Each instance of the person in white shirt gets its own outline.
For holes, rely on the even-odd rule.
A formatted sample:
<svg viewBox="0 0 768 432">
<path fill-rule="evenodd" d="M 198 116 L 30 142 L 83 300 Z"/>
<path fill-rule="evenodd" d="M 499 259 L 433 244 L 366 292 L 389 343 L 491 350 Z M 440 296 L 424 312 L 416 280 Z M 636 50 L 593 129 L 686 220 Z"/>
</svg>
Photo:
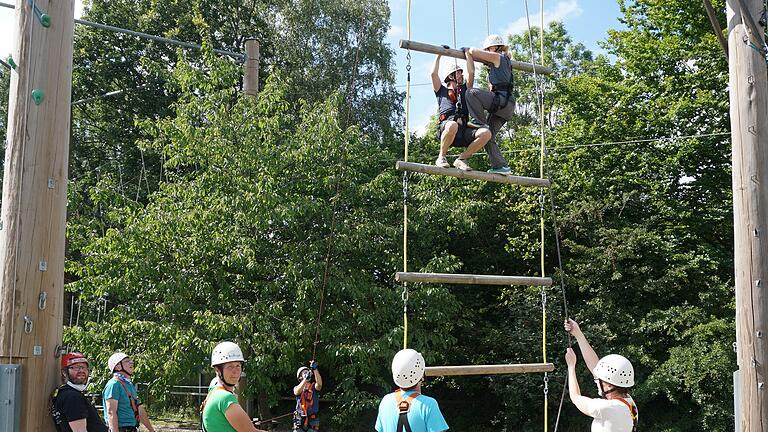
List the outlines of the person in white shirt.
<svg viewBox="0 0 768 432">
<path fill-rule="evenodd" d="M 565 324 L 565 330 L 575 337 L 587 367 L 592 371 L 600 398 L 590 398 L 582 395 L 576 373 L 577 356 L 572 348 L 568 348 L 565 358 L 568 366 L 568 380 L 569 396 L 576 407 L 583 413 L 593 418 L 590 432 L 636 432 L 638 417 L 637 406 L 629 394 L 629 389 L 634 386 L 634 371 L 631 362 L 623 356 L 615 354 L 608 355 L 598 360 L 598 356 L 574 320 L 566 319 Z"/>
</svg>

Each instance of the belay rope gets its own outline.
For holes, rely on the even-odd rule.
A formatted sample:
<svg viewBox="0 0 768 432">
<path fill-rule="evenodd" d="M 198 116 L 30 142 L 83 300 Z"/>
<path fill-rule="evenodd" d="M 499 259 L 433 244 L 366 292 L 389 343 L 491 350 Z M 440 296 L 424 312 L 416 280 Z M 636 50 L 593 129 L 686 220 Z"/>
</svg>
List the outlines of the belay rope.
<svg viewBox="0 0 768 432">
<path fill-rule="evenodd" d="M 406 83 L 405 122 L 404 138 L 405 142 L 404 151 L 404 161 L 408 163 L 409 149 L 409 121 L 410 99 L 411 69 L 411 55 L 410 50 L 407 50 Z M 403 216 L 404 220 L 403 231 L 403 272 L 407 272 L 407 244 L 408 222 L 408 207 L 407 203 L 408 195 L 408 171 L 403 171 Z M 407 283 L 404 282 L 401 295 L 403 303 L 403 349 L 407 349 L 408 333 L 408 323 L 407 306 L 409 295 Z M 407 9 L 407 32 L 409 41 L 411 38 L 411 0 L 408 0 Z"/>
<path fill-rule="evenodd" d="M 315 335 L 313 344 L 312 359 L 316 358 L 317 345 L 319 344 L 321 318 L 324 305 L 324 298 L 328 282 L 331 259 L 332 249 L 336 232 L 337 217 L 340 199 L 341 186 L 347 159 L 346 141 L 342 140 L 341 151 L 340 171 L 335 184 L 335 193 L 333 199 L 334 204 L 331 218 L 330 233 L 328 240 L 321 286 L 321 295 L 315 327 Z M 347 114 L 345 127 L 348 127 L 351 120 L 352 111 L 355 92 L 356 78 L 358 71 L 359 57 L 361 45 L 363 40 L 365 25 L 365 14 L 363 13 L 360 18 L 360 29 L 358 33 L 354 62 L 346 101 L 347 105 Z"/>
</svg>

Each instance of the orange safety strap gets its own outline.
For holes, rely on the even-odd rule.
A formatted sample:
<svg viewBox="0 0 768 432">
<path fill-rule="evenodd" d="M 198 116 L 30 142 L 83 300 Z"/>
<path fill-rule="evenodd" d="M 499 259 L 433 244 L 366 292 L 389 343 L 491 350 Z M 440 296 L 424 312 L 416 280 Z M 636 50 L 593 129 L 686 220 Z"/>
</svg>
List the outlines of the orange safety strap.
<svg viewBox="0 0 768 432">
<path fill-rule="evenodd" d="M 633 431 L 636 427 L 638 419 L 638 415 L 636 405 L 635 407 L 633 402 L 633 404 L 631 404 L 624 399 L 622 398 L 616 398 L 625 405 L 626 405 L 630 412 L 631 417 L 633 422 Z"/>
<path fill-rule="evenodd" d="M 316 383 L 309 383 L 309 386 L 303 390 L 300 399 L 300 405 L 302 410 L 305 417 L 304 423 L 306 428 L 308 424 L 309 418 L 308 410 L 313 404 L 314 393 L 313 390 Z"/>
<path fill-rule="evenodd" d="M 404 391 L 400 389 L 395 392 L 396 404 L 398 408 L 399 413 L 405 413 L 409 412 L 410 406 L 413 400 L 415 400 L 421 394 L 415 391 L 409 395 L 404 399 L 403 398 Z"/>
</svg>

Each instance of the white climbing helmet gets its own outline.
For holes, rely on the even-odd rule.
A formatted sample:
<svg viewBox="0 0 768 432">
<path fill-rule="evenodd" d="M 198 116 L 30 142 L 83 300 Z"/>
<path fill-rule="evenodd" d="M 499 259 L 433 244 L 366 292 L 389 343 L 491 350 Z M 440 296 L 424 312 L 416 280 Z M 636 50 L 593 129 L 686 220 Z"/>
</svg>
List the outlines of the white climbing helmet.
<svg viewBox="0 0 768 432">
<path fill-rule="evenodd" d="M 302 377 L 302 373 L 306 370 L 311 370 L 309 367 L 303 366 L 297 369 L 296 375 L 297 379 L 301 379 Z"/>
<path fill-rule="evenodd" d="M 631 362 L 626 358 L 617 354 L 610 354 L 600 359 L 595 367 L 592 374 L 597 378 L 603 381 L 618 387 L 625 388 L 633 387 L 635 383 L 634 380 L 634 371 Z"/>
<path fill-rule="evenodd" d="M 452 62 L 448 67 L 447 72 L 444 73 L 444 79 L 443 81 L 447 83 L 449 78 L 453 73 L 457 71 L 462 71 L 463 73 L 463 68 L 456 62 Z"/>
<path fill-rule="evenodd" d="M 491 34 L 486 37 L 483 43 L 483 49 L 487 49 L 492 46 L 506 46 L 506 45 L 503 39 L 500 35 L 495 34 Z"/>
<path fill-rule="evenodd" d="M 214 349 L 211 356 L 211 366 L 214 366 L 230 362 L 237 361 L 245 362 L 245 360 L 242 351 L 238 345 L 232 342 L 225 341 L 218 344 Z"/>
<path fill-rule="evenodd" d="M 395 384 L 401 388 L 409 388 L 414 386 L 423 378 L 425 370 L 425 361 L 422 355 L 418 352 L 412 349 L 403 349 L 394 356 L 392 363 L 392 373 Z"/>
<path fill-rule="evenodd" d="M 126 354 L 121 352 L 115 352 L 117 353 L 112 354 L 108 360 L 108 367 L 111 373 L 115 371 L 115 367 L 124 359 L 130 357 Z"/>
</svg>

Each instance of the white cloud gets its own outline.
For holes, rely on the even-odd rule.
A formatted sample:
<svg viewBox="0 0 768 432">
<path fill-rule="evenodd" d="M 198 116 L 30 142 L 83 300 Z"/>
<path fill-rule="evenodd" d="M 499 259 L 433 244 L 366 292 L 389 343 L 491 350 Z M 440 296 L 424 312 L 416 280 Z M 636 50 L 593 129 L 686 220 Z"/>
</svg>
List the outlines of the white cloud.
<svg viewBox="0 0 768 432">
<path fill-rule="evenodd" d="M 558 2 L 554 9 L 544 11 L 544 26 L 555 21 L 563 21 L 567 18 L 581 15 L 583 10 L 579 5 L 577 0 L 568 0 Z M 528 18 L 524 16 L 507 25 L 503 31 L 503 35 L 516 34 L 520 34 L 527 30 L 528 26 Z M 531 13 L 530 21 L 532 26 L 540 26 L 540 11 Z"/>
<path fill-rule="evenodd" d="M 387 33 L 387 37 L 390 38 L 394 39 L 398 39 L 402 38 L 403 34 L 404 34 L 403 29 L 401 26 L 393 25 L 388 29 Z"/>
<path fill-rule="evenodd" d="M 11 54 L 14 48 L 16 38 L 15 27 L 16 13 L 13 9 L 2 7 L 0 10 L 0 58 L 4 59 L 7 55 Z M 82 0 L 76 0 L 74 7 L 74 17 L 79 19 L 81 17 L 83 8 Z"/>
<path fill-rule="evenodd" d="M 405 0 L 388 0 L 389 7 L 391 12 L 399 11 L 404 9 L 405 4 Z"/>
</svg>

